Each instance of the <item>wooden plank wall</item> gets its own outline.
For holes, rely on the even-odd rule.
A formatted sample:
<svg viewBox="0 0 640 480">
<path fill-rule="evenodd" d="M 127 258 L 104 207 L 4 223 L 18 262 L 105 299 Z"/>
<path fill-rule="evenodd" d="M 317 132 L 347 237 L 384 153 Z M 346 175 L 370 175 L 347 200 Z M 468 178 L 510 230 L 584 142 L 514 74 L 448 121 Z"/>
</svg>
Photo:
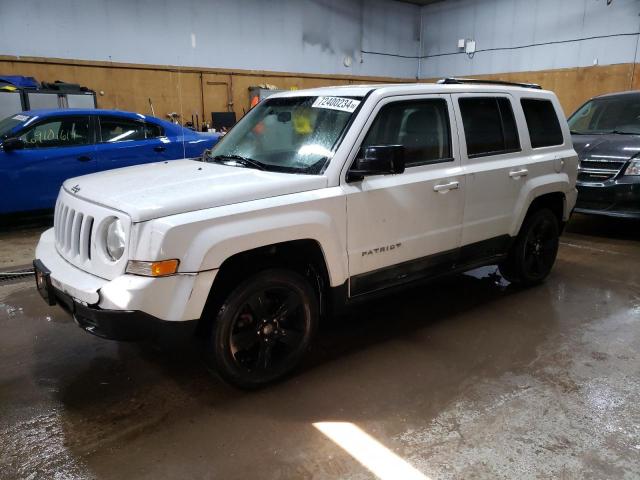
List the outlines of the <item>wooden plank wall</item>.
<svg viewBox="0 0 640 480">
<path fill-rule="evenodd" d="M 181 112 L 183 117 L 188 120 L 197 113 L 201 121 L 203 113 L 210 121 L 210 112 L 233 110 L 239 119 L 249 107 L 249 87 L 268 83 L 284 89 L 299 89 L 323 86 L 359 83 L 386 83 L 412 80 L 369 77 L 356 77 L 256 71 L 233 71 L 214 69 L 182 68 L 165 66 L 124 64 L 40 58 L 13 58 L 0 56 L 0 75 L 19 75 L 32 76 L 41 81 L 51 82 L 58 80 L 80 84 L 96 91 L 99 108 L 128 110 L 150 115 L 149 97 L 151 98 L 156 116 L 163 118 L 170 112 Z"/>
<path fill-rule="evenodd" d="M 589 98 L 602 94 L 636 89 L 640 89 L 640 82 L 635 74 L 635 63 L 613 65 L 526 72 L 509 73 L 486 75 L 474 75 L 473 78 L 492 79 L 498 79 L 507 81 L 537 83 L 546 89 L 554 91 L 557 95 L 567 116 L 572 113 Z M 431 82 L 437 79 L 430 79 Z"/>
<path fill-rule="evenodd" d="M 57 59 L 0 57 L 0 74 L 33 76 L 42 81 L 61 80 L 84 85 L 104 94 L 98 96 L 98 105 L 102 108 L 114 108 L 150 114 L 149 97 L 153 103 L 156 115 L 162 118 L 169 112 L 181 112 L 184 118 L 189 119 L 197 113 L 202 120 L 202 114 L 209 120 L 211 111 L 234 110 L 239 118 L 249 107 L 248 87 L 267 83 L 286 89 L 300 89 L 320 86 L 362 83 L 412 82 L 414 79 L 402 79 L 332 75 L 314 75 L 295 73 L 188 68 Z M 586 100 L 599 94 L 640 88 L 640 82 L 635 74 L 635 63 L 615 65 L 473 76 L 480 78 L 539 83 L 542 87 L 556 92 L 567 115 L 571 113 Z M 425 79 L 424 83 L 437 79 Z"/>
</svg>

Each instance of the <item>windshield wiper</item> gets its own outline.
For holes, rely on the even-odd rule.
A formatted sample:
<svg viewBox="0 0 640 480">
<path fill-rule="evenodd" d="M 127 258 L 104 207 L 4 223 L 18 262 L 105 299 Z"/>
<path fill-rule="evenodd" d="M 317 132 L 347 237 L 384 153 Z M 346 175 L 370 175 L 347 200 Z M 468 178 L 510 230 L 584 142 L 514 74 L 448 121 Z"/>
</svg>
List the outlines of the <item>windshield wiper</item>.
<svg viewBox="0 0 640 480">
<path fill-rule="evenodd" d="M 585 133 L 573 130 L 570 130 L 570 134 L 577 135 L 584 135 Z"/>
<path fill-rule="evenodd" d="M 631 132 L 627 132 L 614 129 L 614 130 L 611 131 L 612 134 L 627 135 L 639 135 L 640 133 Z"/>
<path fill-rule="evenodd" d="M 238 155 L 232 154 L 234 155 L 218 155 L 210 157 L 212 161 L 219 163 L 223 163 L 232 160 L 246 167 L 250 168 L 254 168 L 260 170 L 266 170 L 266 165 L 256 160 Z"/>
</svg>

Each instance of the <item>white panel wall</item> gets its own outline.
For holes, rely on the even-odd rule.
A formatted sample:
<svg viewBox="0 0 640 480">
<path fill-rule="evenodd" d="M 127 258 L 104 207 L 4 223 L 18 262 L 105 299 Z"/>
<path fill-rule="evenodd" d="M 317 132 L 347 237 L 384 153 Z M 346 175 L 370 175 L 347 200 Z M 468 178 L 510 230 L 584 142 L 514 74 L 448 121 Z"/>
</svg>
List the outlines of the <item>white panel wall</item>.
<svg viewBox="0 0 640 480">
<path fill-rule="evenodd" d="M 596 61 L 599 65 L 634 62 L 637 56 L 640 4 L 640 0 L 614 0 L 608 7 L 605 0 L 449 0 L 422 8 L 423 24 L 422 37 L 424 58 L 420 62 L 421 78 L 541 70 L 593 65 Z M 457 49 L 458 38 L 474 39 L 478 52 L 471 58 Z"/>
<path fill-rule="evenodd" d="M 416 78 L 419 47 L 420 7 L 389 0 L 54 0 L 0 0 L 0 54 L 169 65 L 336 74 L 387 76 Z M 361 50 L 403 55 L 411 58 L 371 54 L 361 54 Z M 353 59 L 351 67 L 344 66 L 345 55 Z"/>
</svg>

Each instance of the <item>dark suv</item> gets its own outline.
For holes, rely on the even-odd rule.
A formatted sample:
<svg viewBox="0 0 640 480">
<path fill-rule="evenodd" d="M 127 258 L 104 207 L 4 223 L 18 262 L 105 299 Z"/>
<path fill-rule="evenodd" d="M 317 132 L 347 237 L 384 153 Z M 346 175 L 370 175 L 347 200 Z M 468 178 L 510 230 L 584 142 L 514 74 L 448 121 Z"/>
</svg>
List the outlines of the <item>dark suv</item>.
<svg viewBox="0 0 640 480">
<path fill-rule="evenodd" d="M 568 120 L 571 131 L 574 147 L 579 156 L 580 163 L 578 171 L 577 189 L 579 193 L 575 211 L 581 213 L 633 218 L 640 218 L 640 90 L 599 96 L 586 102 Z"/>
</svg>

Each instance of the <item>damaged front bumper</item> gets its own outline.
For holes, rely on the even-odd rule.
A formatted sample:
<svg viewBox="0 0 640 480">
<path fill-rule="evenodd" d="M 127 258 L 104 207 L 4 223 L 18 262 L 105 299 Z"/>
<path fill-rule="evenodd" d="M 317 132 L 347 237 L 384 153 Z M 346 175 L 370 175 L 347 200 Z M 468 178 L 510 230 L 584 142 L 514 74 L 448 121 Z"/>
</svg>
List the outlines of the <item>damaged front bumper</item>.
<svg viewBox="0 0 640 480">
<path fill-rule="evenodd" d="M 179 274 L 167 277 L 153 278 L 124 274 L 110 280 L 97 277 L 78 268 L 66 261 L 54 247 L 53 228 L 43 233 L 36 249 L 35 272 L 38 291 L 49 305 L 58 305 L 71 314 L 78 325 L 87 331 L 100 337 L 121 340 L 135 340 L 152 337 L 160 330 L 171 329 L 192 329 L 201 315 L 217 270 L 188 274 Z"/>
</svg>

